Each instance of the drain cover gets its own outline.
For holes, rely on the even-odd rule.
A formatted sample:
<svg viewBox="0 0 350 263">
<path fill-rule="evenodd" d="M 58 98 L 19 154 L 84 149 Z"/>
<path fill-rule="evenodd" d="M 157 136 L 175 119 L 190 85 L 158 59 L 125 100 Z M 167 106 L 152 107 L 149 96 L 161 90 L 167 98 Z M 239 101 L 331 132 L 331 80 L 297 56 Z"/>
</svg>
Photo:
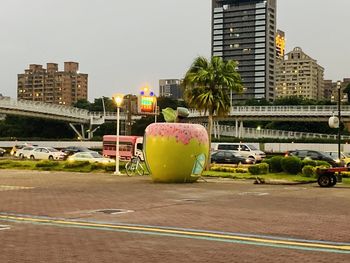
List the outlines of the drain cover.
<svg viewBox="0 0 350 263">
<path fill-rule="evenodd" d="M 100 213 L 109 214 L 111 215 L 120 214 L 134 212 L 133 210 L 119 209 L 99 209 L 101 210 L 96 210 L 93 212 Z"/>
</svg>

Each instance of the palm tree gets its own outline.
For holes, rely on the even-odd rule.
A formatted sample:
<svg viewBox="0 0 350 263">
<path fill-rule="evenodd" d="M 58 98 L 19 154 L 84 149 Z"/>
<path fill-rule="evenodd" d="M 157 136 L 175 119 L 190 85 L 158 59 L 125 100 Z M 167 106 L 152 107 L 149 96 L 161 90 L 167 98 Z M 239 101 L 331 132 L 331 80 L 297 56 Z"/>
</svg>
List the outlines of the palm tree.
<svg viewBox="0 0 350 263">
<path fill-rule="evenodd" d="M 212 57 L 210 61 L 201 56 L 196 58 L 184 77 L 183 84 L 185 88 L 185 99 L 189 106 L 208 114 L 208 127 L 209 145 L 211 145 L 211 138 L 214 116 L 225 116 L 229 113 L 231 104 L 230 97 L 231 91 L 240 92 L 244 89 L 243 88 L 240 75 L 237 71 L 237 63 L 232 60 L 225 61 L 219 57 Z M 207 166 L 207 170 L 210 165 L 210 146 L 209 149 Z"/>
</svg>

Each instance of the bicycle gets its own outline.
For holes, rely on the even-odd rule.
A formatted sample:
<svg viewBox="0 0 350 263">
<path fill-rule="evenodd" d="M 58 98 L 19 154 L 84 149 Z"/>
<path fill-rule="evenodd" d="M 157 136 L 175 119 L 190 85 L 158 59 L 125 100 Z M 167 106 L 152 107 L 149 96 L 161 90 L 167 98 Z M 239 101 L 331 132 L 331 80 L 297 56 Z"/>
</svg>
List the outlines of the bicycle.
<svg viewBox="0 0 350 263">
<path fill-rule="evenodd" d="M 144 175 L 145 171 L 142 165 L 139 157 L 135 156 L 133 156 L 129 162 L 125 165 L 126 172 L 128 176 L 136 175 L 140 175 L 140 176 Z"/>
</svg>

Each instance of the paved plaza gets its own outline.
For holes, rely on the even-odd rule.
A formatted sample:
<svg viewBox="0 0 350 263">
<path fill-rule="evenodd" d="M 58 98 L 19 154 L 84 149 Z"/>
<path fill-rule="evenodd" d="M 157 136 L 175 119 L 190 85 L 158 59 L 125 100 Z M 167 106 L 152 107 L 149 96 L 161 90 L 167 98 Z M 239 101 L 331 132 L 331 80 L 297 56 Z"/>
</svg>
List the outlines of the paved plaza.
<svg viewBox="0 0 350 263">
<path fill-rule="evenodd" d="M 252 181 L 236 181 L 225 179 L 210 179 L 192 184 L 154 184 L 149 177 L 138 177 L 116 176 L 109 174 L 89 174 L 77 173 L 0 170 L 0 232 L 1 248 L 0 263 L 27 262 L 100 262 L 263 262 L 350 262 L 350 188 L 340 184 L 333 188 L 320 188 L 317 184 L 299 185 L 254 185 Z"/>
</svg>

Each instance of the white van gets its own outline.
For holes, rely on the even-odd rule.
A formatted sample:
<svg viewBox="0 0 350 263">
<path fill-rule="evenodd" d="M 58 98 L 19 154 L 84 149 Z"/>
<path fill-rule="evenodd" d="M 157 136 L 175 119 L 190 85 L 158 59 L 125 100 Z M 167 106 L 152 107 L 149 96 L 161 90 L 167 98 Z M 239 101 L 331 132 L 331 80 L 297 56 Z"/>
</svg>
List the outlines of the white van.
<svg viewBox="0 0 350 263">
<path fill-rule="evenodd" d="M 266 154 L 262 151 L 261 152 L 258 148 L 251 144 L 239 143 L 212 143 L 211 145 L 211 149 L 212 151 L 223 150 L 231 150 L 240 153 L 242 156 L 247 157 L 254 159 L 259 162 L 266 158 Z"/>
</svg>

